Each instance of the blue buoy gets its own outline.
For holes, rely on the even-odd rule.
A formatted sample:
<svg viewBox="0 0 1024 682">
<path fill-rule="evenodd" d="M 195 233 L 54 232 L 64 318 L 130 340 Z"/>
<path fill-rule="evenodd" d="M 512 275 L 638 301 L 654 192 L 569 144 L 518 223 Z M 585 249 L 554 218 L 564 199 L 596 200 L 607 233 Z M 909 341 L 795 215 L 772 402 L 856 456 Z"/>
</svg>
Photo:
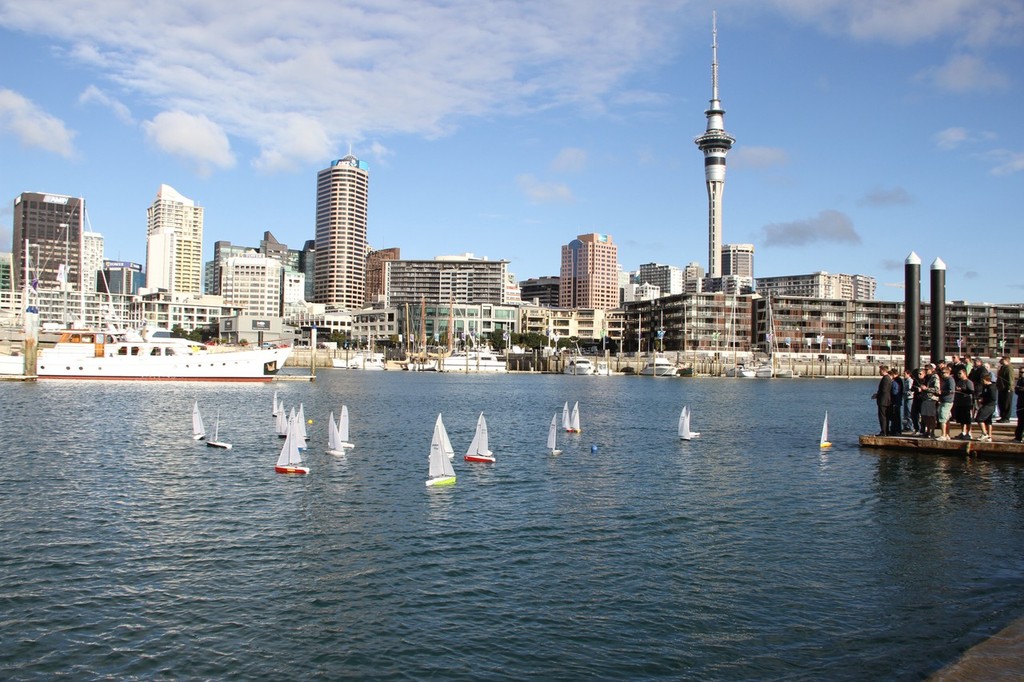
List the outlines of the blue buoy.
<svg viewBox="0 0 1024 682">
<path fill-rule="evenodd" d="M 593 453 L 597 453 L 598 451 L 598 447 L 596 444 L 592 444 L 591 447 L 591 452 Z"/>
</svg>

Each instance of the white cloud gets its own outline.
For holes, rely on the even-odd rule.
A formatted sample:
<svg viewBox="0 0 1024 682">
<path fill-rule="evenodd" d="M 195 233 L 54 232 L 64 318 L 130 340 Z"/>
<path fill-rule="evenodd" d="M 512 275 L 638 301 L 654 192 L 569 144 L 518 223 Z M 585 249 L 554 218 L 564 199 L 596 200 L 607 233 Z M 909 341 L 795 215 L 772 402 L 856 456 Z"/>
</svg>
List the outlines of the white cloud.
<svg viewBox="0 0 1024 682">
<path fill-rule="evenodd" d="M 780 246 L 799 246 L 817 243 L 835 243 L 860 244 L 861 240 L 848 216 L 841 212 L 833 210 L 823 210 L 816 217 L 787 223 L 770 224 L 763 227 L 763 242 L 765 247 Z"/>
<path fill-rule="evenodd" d="M 815 25 L 827 32 L 847 35 L 862 40 L 876 40 L 903 45 L 938 39 L 951 39 L 957 45 L 978 47 L 992 44 L 1017 42 L 1024 27 L 1024 5 L 1017 0 L 903 0 L 897 3 L 889 0 L 773 0 L 772 4 L 784 14 Z"/>
<path fill-rule="evenodd" d="M 990 174 L 998 176 L 1007 175 L 1019 172 L 1024 171 L 1024 152 L 1016 152 L 1001 149 L 989 151 L 988 156 L 994 159 L 998 162 L 996 166 L 990 170 Z"/>
<path fill-rule="evenodd" d="M 966 54 L 951 55 L 944 65 L 923 71 L 918 74 L 918 79 L 929 83 L 940 90 L 959 93 L 992 91 L 1008 87 L 1010 79 L 986 63 L 978 56 Z"/>
<path fill-rule="evenodd" d="M 79 96 L 78 100 L 80 104 L 94 103 L 99 104 L 108 108 L 113 112 L 118 119 L 127 124 L 133 124 L 134 120 L 128 107 L 115 98 L 111 97 L 94 85 L 89 85 Z"/>
<path fill-rule="evenodd" d="M 785 150 L 779 148 L 751 146 L 744 145 L 736 148 L 728 156 L 729 165 L 735 168 L 742 168 L 758 169 L 784 165 L 788 163 L 788 157 Z"/>
<path fill-rule="evenodd" d="M 227 168 L 234 166 L 235 162 L 227 136 L 219 126 L 203 115 L 197 116 L 180 111 L 161 112 L 151 121 L 147 121 L 142 124 L 147 135 L 154 144 L 167 153 L 184 158 L 195 163 L 200 174 L 207 175 L 212 171 L 212 167 Z"/>
<path fill-rule="evenodd" d="M 946 150 L 950 150 L 954 149 L 969 139 L 968 131 L 964 128 L 960 127 L 952 127 L 943 130 L 935 134 L 934 139 L 939 149 Z"/>
<path fill-rule="evenodd" d="M 7 89 L 0 89 L 0 134 L 8 133 L 14 136 L 26 147 L 34 147 L 55 153 L 66 158 L 71 158 L 76 154 L 72 141 L 76 133 L 67 128 L 63 121 L 45 112 L 34 103 L 17 92 Z"/>
<path fill-rule="evenodd" d="M 150 5 L 63 0 L 40 3 L 16 3 L 0 0 L 0 26 L 66 41 L 65 54 L 102 73 L 121 91 L 164 111 L 177 111 L 208 121 L 232 137 L 253 142 L 260 148 L 254 165 L 271 172 L 311 158 L 315 146 L 320 160 L 373 137 L 398 133 L 431 136 L 445 135 L 469 116 L 510 115 L 564 106 L 600 111 L 613 104 L 627 75 L 661 57 L 677 38 L 672 28 L 686 5 L 685 0 L 633 0 L 627 3 L 580 2 L 576 0 L 544 0 L 509 3 L 402 0 L 313 0 L 267 3 L 240 11 L 233 5 L 196 0 Z M 223 166 L 225 150 L 221 144 L 207 163 Z M 173 146 L 180 151 L 188 144 L 180 139 Z"/>
<path fill-rule="evenodd" d="M 528 198 L 531 202 L 539 204 L 570 203 L 574 202 L 574 197 L 569 187 L 561 183 L 543 183 L 531 174 L 522 174 L 516 177 L 516 182 L 520 189 Z"/>
<path fill-rule="evenodd" d="M 569 173 L 582 171 L 586 167 L 588 156 L 586 150 L 578 148 L 567 147 L 560 150 L 551 164 L 551 170 L 558 172 Z"/>
</svg>

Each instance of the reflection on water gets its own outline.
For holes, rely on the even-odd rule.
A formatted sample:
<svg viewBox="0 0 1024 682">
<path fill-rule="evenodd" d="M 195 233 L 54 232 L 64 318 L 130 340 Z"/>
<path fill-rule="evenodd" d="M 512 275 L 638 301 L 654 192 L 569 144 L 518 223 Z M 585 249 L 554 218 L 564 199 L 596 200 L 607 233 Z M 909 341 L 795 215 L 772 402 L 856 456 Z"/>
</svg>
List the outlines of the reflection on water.
<svg viewBox="0 0 1024 682">
<path fill-rule="evenodd" d="M 509 677 L 717 679 L 920 679 L 1021 614 L 1024 477 L 1016 464 L 861 451 L 855 437 L 874 425 L 871 385 L 855 381 L 658 380 L 635 377 L 489 376 L 322 371 L 315 382 L 256 386 L 80 382 L 0 385 L 7 416 L 0 424 L 7 447 L 0 473 L 0 576 L 5 584 L 4 677 L 70 674 L 79 677 L 339 677 L 480 679 Z M 304 406 L 309 432 L 309 477 L 284 477 L 272 471 L 282 442 L 274 435 L 271 405 L 275 390 L 287 408 Z M 424 487 L 431 429 L 441 411 L 456 453 L 457 485 L 442 490 Z M 190 409 L 196 399 L 207 416 L 221 411 L 221 430 L 235 449 L 215 452 L 190 438 Z M 544 445 L 551 415 L 579 399 L 583 433 L 559 435 L 560 456 L 549 456 Z M 340 458 L 325 454 L 327 414 L 348 404 L 354 448 Z M 487 416 L 495 465 L 462 462 L 480 410 Z M 684 442 L 675 435 L 679 409 L 688 403 L 701 438 Z M 832 450 L 817 448 L 824 409 L 829 409 Z"/>
</svg>

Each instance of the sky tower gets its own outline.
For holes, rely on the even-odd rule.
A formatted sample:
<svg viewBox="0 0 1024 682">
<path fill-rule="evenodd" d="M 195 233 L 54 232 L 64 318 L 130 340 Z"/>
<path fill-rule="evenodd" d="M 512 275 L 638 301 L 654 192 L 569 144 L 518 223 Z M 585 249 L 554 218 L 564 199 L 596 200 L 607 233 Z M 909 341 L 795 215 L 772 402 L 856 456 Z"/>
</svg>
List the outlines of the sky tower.
<svg viewBox="0 0 1024 682">
<path fill-rule="evenodd" d="M 717 38 L 716 15 L 713 11 L 713 28 L 712 95 L 709 107 L 705 112 L 707 119 L 706 132 L 695 139 L 695 143 L 704 154 L 705 175 L 708 199 L 709 258 L 708 277 L 717 278 L 721 276 L 722 208 L 721 204 L 726 172 L 726 155 L 736 140 L 724 130 L 724 111 L 719 100 L 718 86 Z"/>
</svg>

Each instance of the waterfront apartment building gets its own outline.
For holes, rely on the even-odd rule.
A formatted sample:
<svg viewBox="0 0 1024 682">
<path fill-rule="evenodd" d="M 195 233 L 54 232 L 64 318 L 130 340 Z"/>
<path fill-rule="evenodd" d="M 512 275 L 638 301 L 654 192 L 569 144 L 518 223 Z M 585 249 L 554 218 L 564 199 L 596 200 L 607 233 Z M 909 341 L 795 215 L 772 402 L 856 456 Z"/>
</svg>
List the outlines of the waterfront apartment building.
<svg viewBox="0 0 1024 682">
<path fill-rule="evenodd" d="M 764 296 L 804 296 L 816 298 L 851 300 L 874 300 L 876 293 L 876 278 L 866 275 L 836 274 L 821 271 L 809 274 L 756 278 L 756 290 Z"/>
<path fill-rule="evenodd" d="M 501 305 L 509 303 L 507 286 L 509 261 L 503 260 L 493 261 L 468 253 L 454 256 L 441 256 L 431 260 L 395 260 L 383 262 L 385 299 L 387 305 L 395 307 L 411 306 L 418 307 L 423 300 L 427 303 L 486 304 Z"/>
<path fill-rule="evenodd" d="M 615 337 L 614 331 L 618 326 L 615 321 L 616 313 L 601 309 L 573 309 L 553 308 L 531 305 L 523 305 L 519 311 L 519 327 L 522 333 L 533 333 L 551 336 L 556 333 L 559 339 L 577 339 L 581 345 L 591 346 L 601 343 L 605 337 Z"/>
<path fill-rule="evenodd" d="M 313 292 L 313 301 L 338 309 L 359 310 L 364 306 L 366 279 L 366 259 L 368 251 L 367 230 L 369 174 L 366 164 L 350 154 L 317 173 L 315 234 L 315 258 Z"/>
<path fill-rule="evenodd" d="M 95 292 L 97 284 L 97 274 L 103 269 L 104 261 L 104 239 L 101 233 L 84 230 L 82 242 L 83 291 Z"/>
<path fill-rule="evenodd" d="M 675 266 L 652 263 L 640 264 L 636 281 L 640 284 L 648 284 L 657 287 L 661 295 L 673 295 L 683 293 L 684 289 L 684 271 Z"/>
<path fill-rule="evenodd" d="M 618 306 L 620 298 L 617 249 L 609 234 L 590 233 L 581 235 L 562 247 L 561 258 L 559 308 L 590 308 L 611 309 Z"/>
<path fill-rule="evenodd" d="M 722 276 L 733 276 L 751 279 L 754 278 L 754 244 L 725 244 L 722 248 L 722 261 L 721 268 Z"/>
<path fill-rule="evenodd" d="M 12 240 L 13 266 L 13 287 L 20 290 L 25 284 L 26 255 L 24 243 L 29 242 L 31 271 L 27 278 L 30 283 L 35 282 L 38 288 L 81 292 L 85 290 L 82 265 L 85 199 L 63 195 L 32 192 L 24 192 L 14 199 Z"/>
<path fill-rule="evenodd" d="M 168 185 L 161 183 L 154 201 L 147 210 L 147 239 L 146 286 L 149 291 L 163 290 L 168 292 L 184 294 L 200 294 L 202 290 L 203 265 L 202 260 L 202 245 L 204 221 L 204 210 L 192 200 L 185 197 Z"/>
<path fill-rule="evenodd" d="M 220 267 L 220 294 L 224 299 L 225 304 L 239 309 L 245 314 L 261 317 L 280 317 L 282 313 L 282 287 L 284 268 L 279 260 L 250 251 L 243 255 L 230 257 L 222 261 Z"/>
<path fill-rule="evenodd" d="M 393 247 L 371 251 L 366 257 L 366 275 L 365 304 L 368 305 L 384 299 L 386 292 L 385 287 L 384 262 L 400 260 L 400 248 Z"/>
</svg>

